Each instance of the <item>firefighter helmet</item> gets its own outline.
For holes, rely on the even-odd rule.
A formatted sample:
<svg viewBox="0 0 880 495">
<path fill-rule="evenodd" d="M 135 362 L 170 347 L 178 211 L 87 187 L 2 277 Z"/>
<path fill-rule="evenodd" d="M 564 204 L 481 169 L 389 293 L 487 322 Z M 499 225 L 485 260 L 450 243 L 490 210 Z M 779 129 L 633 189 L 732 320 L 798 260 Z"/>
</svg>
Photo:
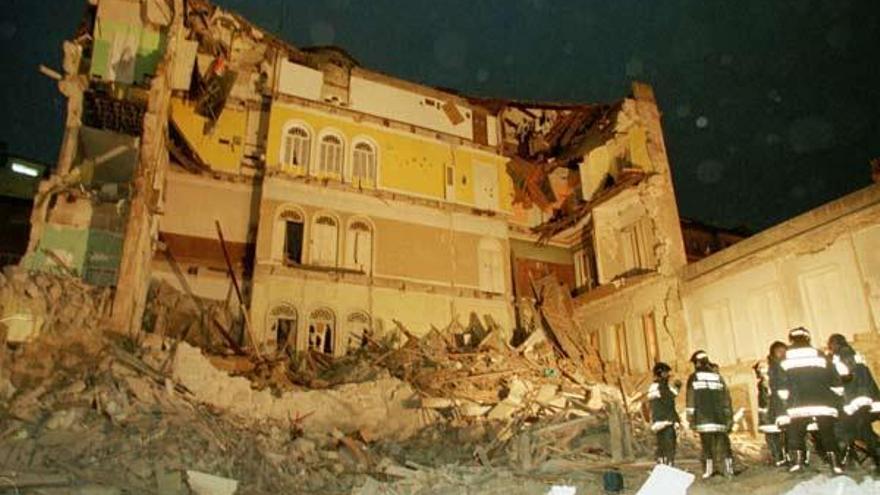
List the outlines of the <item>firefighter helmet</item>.
<svg viewBox="0 0 880 495">
<path fill-rule="evenodd" d="M 666 363 L 662 362 L 659 362 L 654 365 L 653 369 L 653 373 L 655 377 L 659 377 L 668 372 L 671 371 L 671 367 Z"/>
<path fill-rule="evenodd" d="M 811 336 L 809 330 L 803 327 L 797 327 L 789 331 L 789 341 L 801 340 L 805 340 L 809 343 Z"/>
</svg>

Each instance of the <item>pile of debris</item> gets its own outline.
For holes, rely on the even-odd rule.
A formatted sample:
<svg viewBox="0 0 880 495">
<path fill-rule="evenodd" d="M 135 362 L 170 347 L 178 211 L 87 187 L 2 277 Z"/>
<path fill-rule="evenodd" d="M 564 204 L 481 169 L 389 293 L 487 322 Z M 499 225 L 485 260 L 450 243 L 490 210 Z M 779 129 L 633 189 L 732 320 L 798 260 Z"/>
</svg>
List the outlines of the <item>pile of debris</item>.
<svg viewBox="0 0 880 495">
<path fill-rule="evenodd" d="M 613 466 L 638 467 L 627 474 L 638 484 L 650 462 L 650 432 L 642 414 L 640 394 L 628 395 L 621 382 L 614 386 L 598 383 L 560 349 L 558 317 L 546 318 L 541 337 L 528 336 L 516 347 L 509 345 L 501 329 L 490 320 L 473 317 L 466 328 L 455 324 L 418 337 L 398 322 L 395 335 L 369 340 L 364 348 L 340 359 L 316 353 L 272 357 L 202 350 L 167 334 L 142 332 L 136 340 L 104 330 L 109 294 L 67 277 L 9 269 L 0 280 L 0 338 L 0 484 L 44 493 L 206 493 L 547 493 L 547 480 L 569 479 L 572 485 L 594 492 L 602 471 Z M 696 452 L 694 439 L 684 435 L 679 444 L 683 458 Z M 30 332 L 22 332 L 21 320 L 31 323 Z M 12 333 L 28 338 L 7 339 Z"/>
<path fill-rule="evenodd" d="M 148 335 L 139 342 L 104 330 L 108 311 L 105 293 L 64 276 L 30 274 L 11 267 L 0 279 L 0 312 L 3 316 L 0 338 L 0 486 L 21 490 L 39 489 L 41 493 L 191 493 L 225 493 L 221 491 L 200 492 L 205 485 L 214 490 L 241 484 L 238 493 L 347 493 L 362 478 L 357 462 L 349 463 L 352 440 L 330 426 L 312 427 L 316 419 L 341 412 L 324 403 L 323 410 L 299 415 L 293 410 L 282 419 L 230 413 L 205 401 L 205 394 L 215 393 L 223 380 L 193 390 L 185 384 L 187 366 L 211 364 L 199 350 L 183 342 Z M 354 401 L 373 395 L 376 402 L 390 401 L 372 385 L 360 391 L 349 389 L 338 392 Z M 235 396 L 244 408 L 255 408 L 246 398 Z M 320 407 L 298 395 L 303 407 Z M 344 405 L 340 397 L 326 395 L 326 399 Z M 28 332 L 22 333 L 20 321 L 29 322 Z M 5 337 L 12 334 L 26 337 L 12 340 Z"/>
<path fill-rule="evenodd" d="M 241 340 L 240 327 L 235 325 L 241 316 L 226 302 L 200 298 L 189 293 L 180 292 L 166 281 L 154 281 L 150 286 L 147 305 L 144 316 L 144 329 L 150 333 L 187 342 L 195 346 L 218 353 L 227 352 L 230 348 L 227 336 L 237 342 Z"/>
</svg>

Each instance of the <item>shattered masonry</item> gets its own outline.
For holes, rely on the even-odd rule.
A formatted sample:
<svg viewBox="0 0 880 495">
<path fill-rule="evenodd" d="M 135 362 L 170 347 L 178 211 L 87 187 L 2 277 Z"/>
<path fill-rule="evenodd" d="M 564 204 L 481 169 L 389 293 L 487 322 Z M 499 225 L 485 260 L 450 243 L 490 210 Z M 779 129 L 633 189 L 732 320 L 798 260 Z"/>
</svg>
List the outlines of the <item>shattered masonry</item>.
<svg viewBox="0 0 880 495">
<path fill-rule="evenodd" d="M 805 324 L 824 336 L 837 331 L 871 344 L 880 325 L 880 244 L 877 184 L 749 239 L 699 241 L 695 225 L 684 223 L 688 243 L 704 247 L 686 252 L 657 105 L 651 86 L 634 82 L 631 95 L 613 103 L 569 105 L 472 98 L 401 80 L 361 67 L 351 55 L 337 47 L 296 48 L 206 1 L 101 0 L 89 5 L 83 29 L 64 46 L 64 72 L 58 88 L 68 99 L 66 130 L 55 174 L 42 184 L 34 205 L 32 237 L 24 267 L 69 272 L 96 286 L 114 288 L 113 321 L 118 332 L 136 334 L 143 318 L 150 333 L 187 335 L 166 313 L 145 311 L 148 295 L 161 293 L 163 284 L 234 311 L 205 318 L 201 330 L 216 345 L 239 347 L 267 355 L 307 349 L 337 357 L 406 327 L 419 335 L 451 325 L 492 327 L 518 345 L 544 327 L 560 353 L 577 360 L 594 378 L 644 375 L 656 359 L 684 368 L 689 351 L 702 346 L 735 376 L 732 382 L 746 391 L 752 376 L 742 371 L 791 326 Z"/>
</svg>

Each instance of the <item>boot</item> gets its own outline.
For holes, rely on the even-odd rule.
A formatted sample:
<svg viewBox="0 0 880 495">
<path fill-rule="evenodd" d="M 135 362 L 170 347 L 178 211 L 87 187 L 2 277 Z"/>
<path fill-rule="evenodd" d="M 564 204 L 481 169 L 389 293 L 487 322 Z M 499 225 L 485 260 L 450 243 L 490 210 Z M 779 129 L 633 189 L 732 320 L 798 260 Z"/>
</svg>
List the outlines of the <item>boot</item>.
<svg viewBox="0 0 880 495">
<path fill-rule="evenodd" d="M 853 453 L 853 449 L 851 445 L 847 445 L 843 450 L 843 454 L 840 460 L 840 464 L 845 467 L 852 467 L 852 463 L 855 461 Z"/>
<path fill-rule="evenodd" d="M 661 456 L 657 458 L 656 463 L 658 465 L 667 465 L 668 463 L 666 457 Z"/>
<path fill-rule="evenodd" d="M 843 475 L 844 471 L 839 461 L 838 456 L 836 452 L 829 452 L 826 454 L 830 466 L 834 475 Z"/>
<path fill-rule="evenodd" d="M 734 462 L 733 458 L 729 457 L 724 459 L 723 472 L 724 476 L 729 479 L 735 475 L 734 468 Z"/>
<path fill-rule="evenodd" d="M 792 457 L 791 462 L 791 466 L 788 471 L 791 473 L 795 473 L 799 472 L 803 470 L 805 466 L 805 452 L 801 450 L 797 450 L 790 453 Z"/>
<path fill-rule="evenodd" d="M 711 478 L 714 474 L 714 462 L 712 458 L 704 460 L 704 472 L 702 476 L 704 480 Z"/>
<path fill-rule="evenodd" d="M 791 458 L 790 453 L 786 450 L 784 451 L 783 451 L 781 456 L 780 459 L 776 460 L 775 465 L 777 467 L 784 467 L 790 464 L 791 464 Z"/>
</svg>

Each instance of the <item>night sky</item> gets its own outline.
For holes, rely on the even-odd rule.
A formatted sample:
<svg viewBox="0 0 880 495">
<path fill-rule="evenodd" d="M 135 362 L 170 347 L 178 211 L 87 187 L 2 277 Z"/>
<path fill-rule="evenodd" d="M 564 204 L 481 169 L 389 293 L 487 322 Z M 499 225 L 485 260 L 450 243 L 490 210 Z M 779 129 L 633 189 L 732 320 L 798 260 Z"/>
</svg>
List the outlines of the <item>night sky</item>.
<svg viewBox="0 0 880 495">
<path fill-rule="evenodd" d="M 360 0 L 217 0 L 221 4 L 297 45 L 335 44 L 343 47 L 367 67 L 403 78 L 470 94 L 545 101 L 606 102 L 627 95 L 632 78 L 653 84 L 664 116 L 664 126 L 681 215 L 717 225 L 759 230 L 870 183 L 869 159 L 880 155 L 880 0 Z M 55 161 L 63 124 L 63 101 L 52 81 L 36 72 L 39 62 L 60 69 L 61 42 L 75 30 L 86 0 L 3 0 L 0 12 L 0 110 L 0 142 L 5 142 L 10 152 L 48 162 Z"/>
</svg>

